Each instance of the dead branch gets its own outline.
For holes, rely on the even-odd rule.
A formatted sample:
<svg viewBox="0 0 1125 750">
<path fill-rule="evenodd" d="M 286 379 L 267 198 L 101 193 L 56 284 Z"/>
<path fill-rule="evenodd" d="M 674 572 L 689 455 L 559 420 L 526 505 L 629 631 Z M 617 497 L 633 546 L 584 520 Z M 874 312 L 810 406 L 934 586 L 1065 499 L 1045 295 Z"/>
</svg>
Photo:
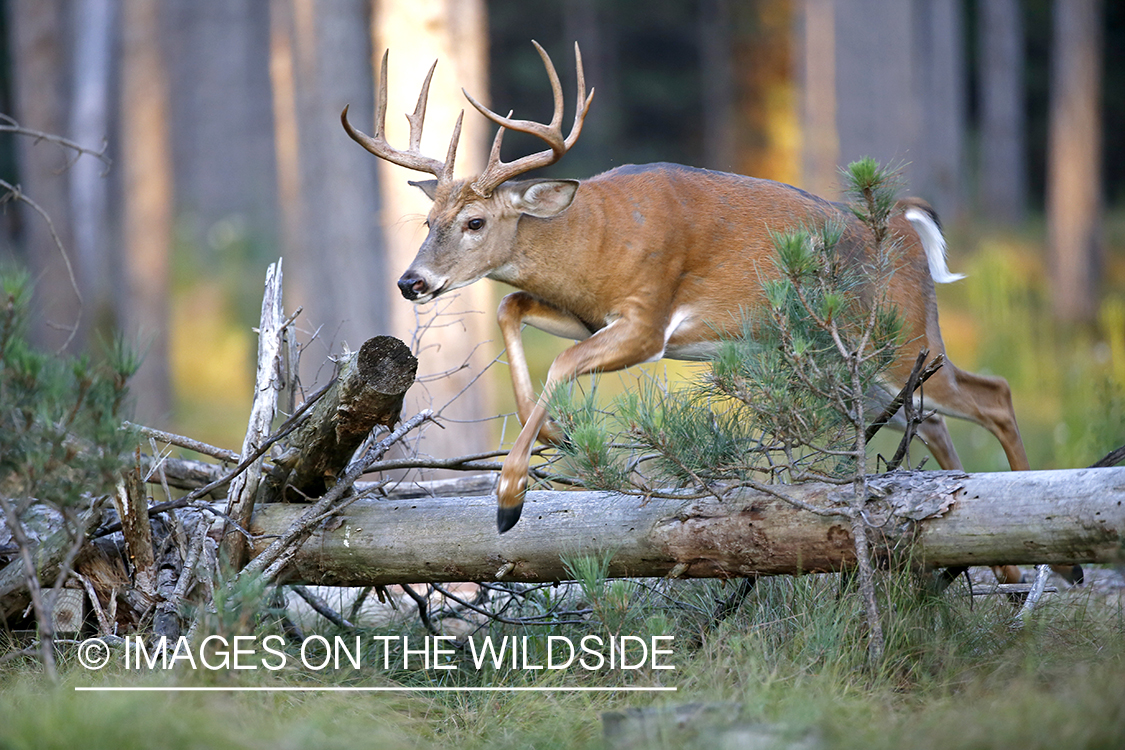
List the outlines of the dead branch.
<svg viewBox="0 0 1125 750">
<path fill-rule="evenodd" d="M 923 350 L 919 354 L 909 380 L 906 384 L 880 414 L 867 428 L 865 434 L 865 443 L 869 443 L 882 427 L 890 423 L 909 396 L 944 365 L 945 361 L 944 355 L 939 354 L 919 371 L 928 355 L 928 350 Z"/>
<path fill-rule="evenodd" d="M 150 516 L 173 510 L 192 506 L 197 500 L 229 484 L 236 478 L 247 470 L 277 442 L 283 439 L 299 426 L 307 412 L 328 389 L 331 383 L 318 390 L 275 432 L 266 439 L 248 456 L 244 458 L 231 470 L 202 486 L 197 486 L 185 496 L 149 507 Z M 211 465 L 183 460 L 178 463 L 169 463 L 170 466 L 186 467 L 184 473 L 176 475 L 178 479 L 185 480 L 192 472 L 209 478 L 213 471 L 217 472 L 221 467 L 210 469 L 202 468 Z M 102 536 L 122 530 L 118 522 L 99 530 L 96 536 Z M 216 512 L 212 509 L 205 508 L 209 512 Z"/>
<path fill-rule="evenodd" d="M 401 589 L 416 603 L 419 619 L 426 630 L 432 634 L 438 634 L 438 630 L 432 621 L 429 614 L 429 608 L 428 597 L 417 593 L 409 584 L 402 584 Z"/>
<path fill-rule="evenodd" d="M 38 542 L 29 538 L 11 500 L 0 496 L 0 511 L 4 512 L 6 522 L 17 543 L 21 555 L 0 569 L 0 620 L 4 620 L 23 610 L 31 600 L 29 573 L 37 574 L 36 585 L 68 568 L 75 554 L 74 547 L 84 541 L 100 518 L 102 504 L 100 500 L 95 500 L 68 522 L 65 518 L 57 527 L 49 526 L 39 535 Z M 20 542 L 17 534 L 22 534 L 26 544 Z"/>
<path fill-rule="evenodd" d="M 280 260 L 275 264 L 271 264 L 267 271 L 260 320 L 255 395 L 241 453 L 244 457 L 253 453 L 269 436 L 278 401 L 279 391 L 286 378 L 282 376 L 281 339 L 285 319 L 282 300 L 282 270 Z M 256 459 L 247 471 L 235 477 L 228 493 L 227 514 L 235 522 L 224 525 L 219 555 L 237 569 L 244 563 L 247 555 L 246 539 L 240 534 L 231 533 L 233 525 L 248 528 L 260 480 L 260 459 Z"/>
<path fill-rule="evenodd" d="M 145 486 L 142 480 L 138 446 L 137 453 L 137 465 L 126 471 L 118 485 L 114 501 L 121 523 L 122 531 L 129 560 L 133 568 L 133 579 L 136 590 L 150 602 L 154 602 L 156 597 L 157 575 L 151 528 Z"/>
<path fill-rule="evenodd" d="M 904 428 L 903 435 L 895 452 L 885 468 L 887 472 L 898 470 L 907 455 L 918 426 L 922 422 L 924 417 L 918 415 L 915 408 L 914 395 L 921 384 L 921 377 L 929 349 L 923 349 L 919 355 L 904 387 L 896 398 L 901 399 L 902 405 Z M 944 362 L 944 355 L 939 354 L 935 359 L 936 367 L 926 367 L 926 371 L 932 374 L 938 370 Z"/>
<path fill-rule="evenodd" d="M 1036 577 L 1027 597 L 1012 623 L 1012 629 L 1020 629 L 1024 626 L 1026 619 L 1036 608 L 1046 588 L 1046 584 L 1050 574 L 1050 565 L 1037 565 L 1036 570 Z"/>
<path fill-rule="evenodd" d="M 1089 468 L 1094 468 L 1113 467 L 1125 460 L 1125 444 L 1109 453 L 1101 459 L 1090 466 Z"/>
<path fill-rule="evenodd" d="M 317 596 L 311 592 L 304 586 L 296 585 L 291 587 L 294 592 L 308 603 L 312 609 L 338 627 L 351 630 L 355 628 L 353 624 L 332 609 L 321 597 Z"/>
<path fill-rule="evenodd" d="M 167 444 L 184 448 L 231 463 L 237 463 L 241 460 L 239 454 L 231 450 L 212 446 L 206 443 L 191 438 L 125 421 L 122 425 L 127 428 L 134 429 L 143 435 Z"/>
<path fill-rule="evenodd" d="M 51 238 L 62 258 L 67 271 L 72 290 L 78 302 L 78 307 L 76 317 L 72 324 L 64 328 L 70 332 L 68 336 L 56 352 L 62 352 L 67 348 L 77 333 L 81 322 L 83 302 L 70 258 L 58 235 L 53 222 L 47 212 L 37 203 L 26 195 L 18 185 L 13 185 L 4 180 L 0 179 L 0 186 L 8 192 L 0 200 L 1 204 L 9 200 L 22 201 L 32 208 L 43 220 L 46 224 Z"/>
<path fill-rule="evenodd" d="M 108 142 L 103 142 L 101 149 L 95 150 L 81 145 L 76 142 L 57 135 L 20 126 L 18 122 L 10 116 L 5 114 L 0 114 L 0 132 L 7 132 L 30 137 L 38 141 L 44 141 L 54 143 L 67 150 L 73 151 L 77 157 L 84 155 L 89 155 L 103 162 L 107 171 L 112 165 L 112 161 L 106 153 L 108 146 Z"/>
<path fill-rule="evenodd" d="M 53 615 L 44 599 L 40 581 L 33 556 L 32 545 L 25 532 L 23 523 L 11 501 L 0 494 L 0 509 L 3 513 L 10 532 L 19 550 L 19 558 L 8 565 L 3 572 L 7 572 L 9 568 L 22 568 L 22 582 L 26 588 L 38 624 L 39 636 L 39 658 L 50 680 L 57 683 L 58 677 L 54 656 L 54 620 Z M 0 601 L 6 592 L 0 590 Z"/>
</svg>

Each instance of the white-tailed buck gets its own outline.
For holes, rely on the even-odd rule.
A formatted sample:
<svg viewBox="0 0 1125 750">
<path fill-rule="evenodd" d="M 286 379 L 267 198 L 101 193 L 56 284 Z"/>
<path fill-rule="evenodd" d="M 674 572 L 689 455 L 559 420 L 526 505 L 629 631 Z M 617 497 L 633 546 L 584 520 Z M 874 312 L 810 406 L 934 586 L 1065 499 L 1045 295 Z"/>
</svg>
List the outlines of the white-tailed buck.
<svg viewBox="0 0 1125 750">
<path fill-rule="evenodd" d="M 782 183 L 672 164 L 626 165 L 585 180 L 511 179 L 559 160 L 578 138 L 594 92 L 586 93 L 580 53 L 576 44 L 577 107 L 570 133 L 563 136 L 563 91 L 551 59 L 537 43 L 554 95 L 554 114 L 548 125 L 499 116 L 465 93 L 470 104 L 499 127 L 486 168 L 475 180 L 453 179 L 453 166 L 461 122 L 459 117 L 444 162 L 421 155 L 419 147 L 432 66 L 410 120 L 410 145 L 404 152 L 390 147 L 385 137 L 387 55 L 383 59 L 373 136 L 357 131 L 341 113 L 347 134 L 376 156 L 407 168 L 429 173 L 436 178 L 416 183 L 434 203 L 426 221 L 429 233 L 398 285 L 405 298 L 419 304 L 485 277 L 505 282 L 521 290 L 504 297 L 498 312 L 522 427 L 503 466 L 498 487 L 498 528 L 504 533 L 519 520 L 527 484 L 530 452 L 536 439 L 555 443 L 562 438 L 547 412 L 548 394 L 560 384 L 586 373 L 612 371 L 665 357 L 692 360 L 708 359 L 721 335 L 739 333 L 743 311 L 763 302 L 762 278 L 773 269 L 771 233 L 830 219 L 847 226 L 843 241 L 859 258 L 870 244 L 868 231 L 843 207 Z M 905 321 L 905 340 L 917 342 L 892 367 L 889 376 L 905 384 L 919 349 L 944 355 L 933 284 L 958 279 L 946 269 L 944 238 L 931 210 L 915 201 L 891 222 L 904 247 L 902 265 L 892 277 L 890 298 Z M 1001 442 L 1012 470 L 1029 469 L 1005 379 L 970 374 L 947 363 L 925 385 L 927 407 L 983 425 Z M 535 396 L 520 338 L 524 323 L 578 342 L 553 360 L 542 395 Z M 941 416 L 923 422 L 919 432 L 942 468 L 962 468 Z M 505 128 L 532 134 L 550 147 L 506 164 L 499 157 Z"/>
</svg>

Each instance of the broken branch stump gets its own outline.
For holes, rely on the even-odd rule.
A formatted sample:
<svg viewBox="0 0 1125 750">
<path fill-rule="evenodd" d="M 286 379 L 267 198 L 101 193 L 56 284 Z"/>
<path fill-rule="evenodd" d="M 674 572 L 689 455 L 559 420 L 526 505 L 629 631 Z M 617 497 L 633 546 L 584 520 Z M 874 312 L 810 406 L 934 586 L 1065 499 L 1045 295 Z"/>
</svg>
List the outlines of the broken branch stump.
<svg viewBox="0 0 1125 750">
<path fill-rule="evenodd" d="M 335 383 L 313 408 L 307 419 L 290 437 L 285 453 L 273 462 L 281 468 L 270 480 L 263 499 L 267 502 L 281 500 L 283 487 L 288 493 L 285 499 L 297 501 L 321 496 L 347 465 L 351 456 L 377 425 L 391 427 L 399 420 L 405 393 L 414 382 L 418 362 L 404 342 L 389 336 L 377 336 L 366 341 L 358 352 L 348 353 L 337 362 Z"/>
</svg>

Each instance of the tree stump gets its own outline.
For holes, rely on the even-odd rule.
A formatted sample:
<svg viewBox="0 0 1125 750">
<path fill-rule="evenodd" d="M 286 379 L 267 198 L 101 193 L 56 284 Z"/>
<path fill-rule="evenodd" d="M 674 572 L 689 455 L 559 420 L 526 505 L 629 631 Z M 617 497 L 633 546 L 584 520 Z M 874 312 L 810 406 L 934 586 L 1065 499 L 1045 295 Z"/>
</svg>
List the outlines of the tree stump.
<svg viewBox="0 0 1125 750">
<path fill-rule="evenodd" d="M 263 500 L 267 502 L 304 500 L 321 496 L 344 469 L 352 455 L 377 425 L 391 427 L 399 421 L 404 395 L 414 381 L 418 362 L 403 342 L 391 336 L 377 336 L 366 341 L 358 352 L 349 353 L 337 361 L 335 383 L 314 407 L 305 423 L 294 432 L 283 455 L 274 461 L 277 468 L 266 484 Z"/>
</svg>

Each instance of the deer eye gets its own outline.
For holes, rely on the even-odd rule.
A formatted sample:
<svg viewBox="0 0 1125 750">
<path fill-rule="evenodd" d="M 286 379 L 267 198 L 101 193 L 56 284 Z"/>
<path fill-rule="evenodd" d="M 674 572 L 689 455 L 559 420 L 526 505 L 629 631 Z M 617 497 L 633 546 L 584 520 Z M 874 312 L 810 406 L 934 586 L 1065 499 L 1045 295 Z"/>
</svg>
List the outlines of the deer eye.
<svg viewBox="0 0 1125 750">
<path fill-rule="evenodd" d="M 473 218 L 468 221 L 466 225 L 468 229 L 474 231 L 478 231 L 483 227 L 485 223 L 484 219 L 478 218 Z"/>
</svg>

